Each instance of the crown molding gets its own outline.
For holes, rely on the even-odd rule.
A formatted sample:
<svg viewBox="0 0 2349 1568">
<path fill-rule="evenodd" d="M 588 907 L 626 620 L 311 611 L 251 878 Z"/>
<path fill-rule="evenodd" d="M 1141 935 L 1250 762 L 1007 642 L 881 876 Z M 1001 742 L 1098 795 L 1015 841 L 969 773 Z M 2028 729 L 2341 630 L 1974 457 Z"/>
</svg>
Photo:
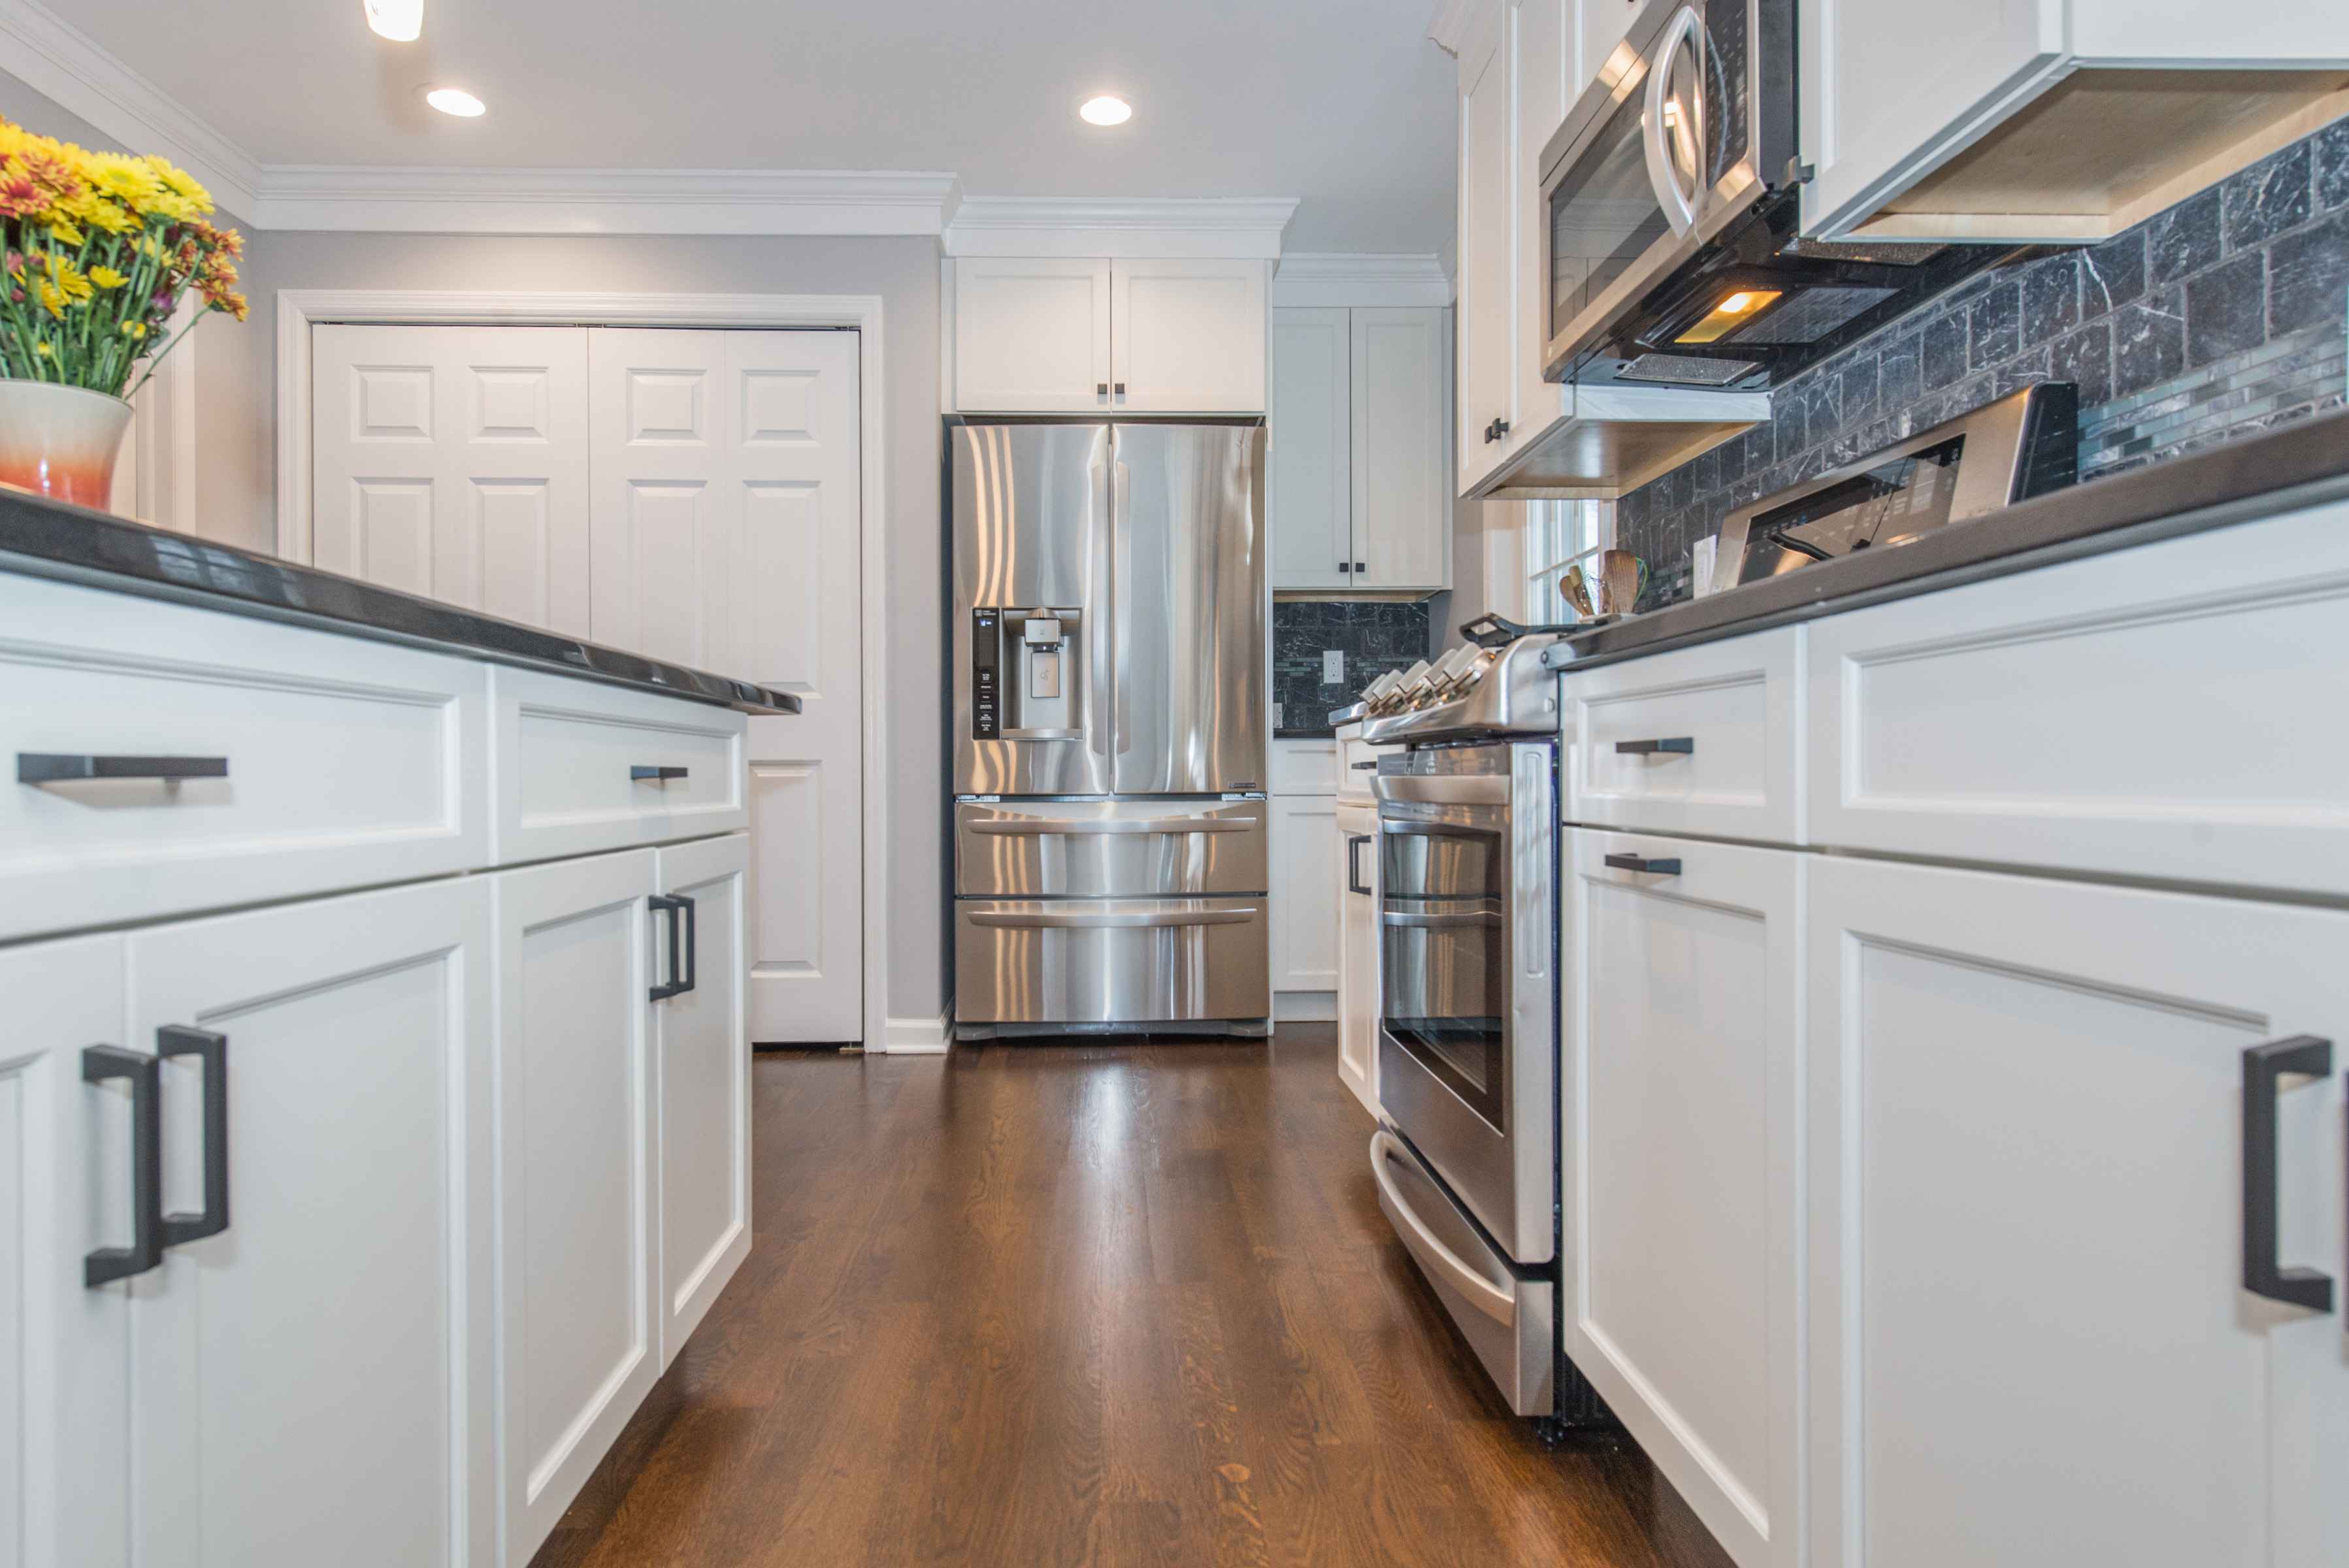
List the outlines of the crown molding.
<svg viewBox="0 0 2349 1568">
<path fill-rule="evenodd" d="M 262 170 L 255 225 L 264 230 L 535 234 L 938 235 L 955 212 L 959 187 L 956 176 L 943 172 L 681 170 L 661 170 L 270 166 Z"/>
<path fill-rule="evenodd" d="M 0 67 L 132 151 L 164 156 L 210 188 L 220 209 L 237 219 L 254 222 L 260 166 L 215 129 L 57 15 L 29 0 L 0 0 Z"/>
<path fill-rule="evenodd" d="M 1472 20 L 1482 0 L 1439 0 L 1427 27 L 1427 37 L 1449 54 L 1458 57 Z"/>
<path fill-rule="evenodd" d="M 1282 256 L 1270 287 L 1269 303 L 1276 306 L 1367 306 L 1439 307 L 1453 304 L 1454 288 L 1439 257 L 1433 253 L 1291 253 Z"/>
<path fill-rule="evenodd" d="M 1031 198 L 965 197 L 941 235 L 948 256 L 1211 257 L 1274 260 L 1280 255 L 1283 234 L 1299 202 L 1291 198 L 1161 199 Z"/>
</svg>

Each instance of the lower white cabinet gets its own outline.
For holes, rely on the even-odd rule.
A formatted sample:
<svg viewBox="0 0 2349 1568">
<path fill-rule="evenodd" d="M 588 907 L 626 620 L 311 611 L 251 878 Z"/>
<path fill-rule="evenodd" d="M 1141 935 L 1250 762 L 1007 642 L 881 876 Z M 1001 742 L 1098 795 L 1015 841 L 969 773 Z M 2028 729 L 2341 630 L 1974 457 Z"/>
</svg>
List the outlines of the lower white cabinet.
<svg viewBox="0 0 2349 1568">
<path fill-rule="evenodd" d="M 1271 947 L 1274 991 L 1333 993 L 1338 987 L 1338 946 L 1336 890 L 1340 872 L 1334 794 L 1274 796 L 1269 803 L 1270 892 L 1274 914 Z"/>
<path fill-rule="evenodd" d="M 1340 802 L 1335 813 L 1339 858 L 1337 872 L 1338 1010 L 1340 1078 L 1373 1116 L 1378 1115 L 1378 1043 L 1381 1012 L 1380 961 L 1381 941 L 1378 816 L 1374 806 Z"/>
<path fill-rule="evenodd" d="M 2349 997 L 2339 979 L 2349 920 L 2344 912 L 1834 858 L 1816 864 L 1810 892 L 1808 1080 L 1811 1478 L 1816 1562 L 1837 1568 L 2110 1563 L 2159 1568 L 2256 1563 L 2297 1568 L 2349 1562 L 2349 1340 L 2344 1340 L 2344 1067 L 2349 1067 Z M 2333 1276 L 2330 1310 L 2288 1304 L 2245 1289 L 2246 1267 L 2259 1256 Z M 2301 1036 L 2332 1041 L 2330 1071 L 2268 1085 L 2246 1066 L 2251 1048 Z M 2274 1171 L 2246 1159 L 2245 1131 L 2273 1118 Z M 2278 1230 L 2272 1254 L 2251 1221 L 2271 1202 Z"/>
<path fill-rule="evenodd" d="M 1788 851 L 1574 830 L 1563 847 L 1564 1042 L 1561 1116 L 1565 1350 L 1742 1568 L 1802 1563 L 1799 1419 L 1800 1275 L 1797 1046 L 1802 976 L 1798 953 L 1804 855 Z"/>
</svg>

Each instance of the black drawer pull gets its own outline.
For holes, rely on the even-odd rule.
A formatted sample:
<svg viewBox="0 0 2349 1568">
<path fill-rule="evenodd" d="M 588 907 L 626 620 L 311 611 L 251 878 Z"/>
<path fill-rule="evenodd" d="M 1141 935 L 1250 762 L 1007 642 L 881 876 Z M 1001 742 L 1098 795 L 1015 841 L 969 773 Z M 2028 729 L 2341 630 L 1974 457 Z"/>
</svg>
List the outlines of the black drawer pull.
<svg viewBox="0 0 2349 1568">
<path fill-rule="evenodd" d="M 1661 754 L 1692 755 L 1694 748 L 1693 738 L 1672 738 L 1661 739 L 1620 741 L 1614 744 L 1617 754 L 1632 755 L 1651 755 Z"/>
<path fill-rule="evenodd" d="M 160 1066 L 157 1057 L 102 1044 L 82 1049 L 82 1081 L 92 1084 L 125 1078 L 131 1084 L 131 1129 L 133 1241 L 129 1247 L 100 1247 L 85 1255 L 85 1287 L 96 1287 L 156 1268 L 161 1257 Z"/>
<path fill-rule="evenodd" d="M 1350 766 L 1354 770 L 1362 771 L 1375 771 L 1378 766 L 1378 762 L 1376 758 L 1353 762 Z"/>
<path fill-rule="evenodd" d="M 177 779 L 229 777 L 229 759 L 225 758 L 18 753 L 16 757 L 18 783 L 31 785 L 98 779 Z"/>
<path fill-rule="evenodd" d="M 2331 1312 L 2334 1301 L 2332 1277 L 2312 1268 L 2282 1266 L 2279 1257 L 2279 1177 L 2277 1095 L 2281 1078 L 2289 1073 L 2329 1078 L 2333 1059 L 2332 1042 L 2326 1039 L 2302 1036 L 2248 1047 L 2243 1053 L 2241 1103 L 2241 1181 L 2242 1286 L 2251 1294 L 2319 1312 Z"/>
<path fill-rule="evenodd" d="M 666 781 L 687 779 L 689 769 L 680 766 L 655 766 L 635 765 L 630 768 L 631 782 L 650 781 Z"/>
<path fill-rule="evenodd" d="M 668 982 L 653 985 L 649 991 L 650 1000 L 658 1001 L 696 989 L 698 979 L 698 931 L 695 900 L 682 895 L 654 895 L 648 899 L 648 909 L 669 915 L 667 934 Z M 682 958 L 680 962 L 680 927 L 682 931 Z"/>
<path fill-rule="evenodd" d="M 1682 862 L 1679 858 L 1651 859 L 1631 854 L 1606 854 L 1603 863 L 1609 868 L 1658 876 L 1677 876 L 1682 873 Z"/>
<path fill-rule="evenodd" d="M 157 1058 L 193 1056 L 200 1057 L 204 1078 L 202 1108 L 203 1210 L 194 1214 L 165 1214 L 161 1220 L 161 1244 L 169 1248 L 226 1232 L 230 1223 L 229 1134 L 227 1037 L 222 1034 L 183 1026 L 166 1026 L 157 1030 Z"/>
<path fill-rule="evenodd" d="M 1367 896 L 1371 895 L 1374 890 L 1365 882 L 1360 869 L 1360 850 L 1372 841 L 1371 836 L 1357 835 L 1349 837 L 1347 841 L 1348 885 L 1350 892 Z"/>
</svg>

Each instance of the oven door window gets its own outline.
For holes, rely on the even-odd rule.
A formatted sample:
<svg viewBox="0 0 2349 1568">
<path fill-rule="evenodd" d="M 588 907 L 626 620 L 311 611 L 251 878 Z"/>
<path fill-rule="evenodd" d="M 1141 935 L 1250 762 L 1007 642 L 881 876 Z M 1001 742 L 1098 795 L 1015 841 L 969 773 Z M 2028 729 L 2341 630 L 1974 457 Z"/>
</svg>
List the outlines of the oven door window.
<svg viewBox="0 0 2349 1568">
<path fill-rule="evenodd" d="M 1505 924 L 1506 840 L 1499 829 L 1387 820 L 1381 823 L 1381 1022 L 1388 1035 L 1497 1130 L 1506 1132 L 1505 1064 L 1507 941 Z"/>
</svg>

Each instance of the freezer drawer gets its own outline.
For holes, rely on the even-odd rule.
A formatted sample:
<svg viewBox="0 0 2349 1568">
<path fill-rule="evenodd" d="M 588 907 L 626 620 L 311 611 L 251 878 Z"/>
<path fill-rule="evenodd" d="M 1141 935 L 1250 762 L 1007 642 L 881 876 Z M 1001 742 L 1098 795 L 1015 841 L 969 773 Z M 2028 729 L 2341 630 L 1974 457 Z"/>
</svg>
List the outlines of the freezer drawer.
<svg viewBox="0 0 2349 1568">
<path fill-rule="evenodd" d="M 1371 1139 L 1370 1154 L 1381 1210 L 1464 1336 L 1516 1415 L 1549 1415 L 1554 1408 L 1557 1357 L 1554 1280 L 1547 1274 L 1522 1274 L 1496 1252 L 1431 1171 L 1401 1139 L 1382 1128 Z"/>
<path fill-rule="evenodd" d="M 1268 888 L 1267 801 L 1143 800 L 965 802 L 956 808 L 957 892 L 964 897 L 1161 897 L 1196 894 L 1262 894 Z"/>
<path fill-rule="evenodd" d="M 1092 1025 L 1262 1019 L 1270 1014 L 1268 935 L 1263 898 L 1169 900 L 957 901 L 956 904 L 957 1023 Z"/>
</svg>

